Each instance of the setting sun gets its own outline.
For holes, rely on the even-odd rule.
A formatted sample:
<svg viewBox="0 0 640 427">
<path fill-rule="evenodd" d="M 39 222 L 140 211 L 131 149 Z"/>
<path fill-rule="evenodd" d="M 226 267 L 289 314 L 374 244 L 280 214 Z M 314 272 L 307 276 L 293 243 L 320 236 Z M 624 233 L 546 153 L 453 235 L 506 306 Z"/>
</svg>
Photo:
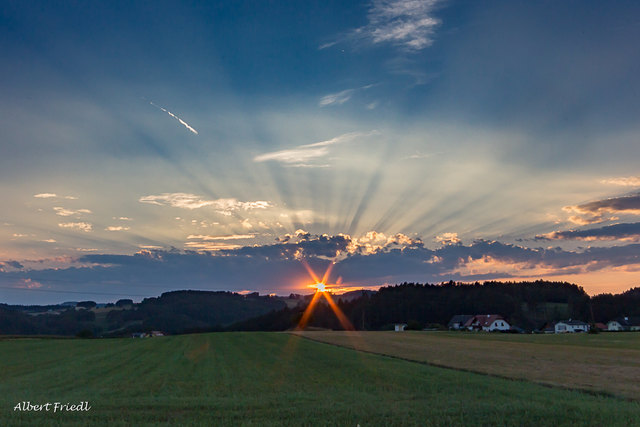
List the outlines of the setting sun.
<svg viewBox="0 0 640 427">
<path fill-rule="evenodd" d="M 318 284 L 317 282 L 314 286 L 317 290 L 317 291 L 321 292 L 325 292 L 326 285 L 324 283 L 320 282 Z"/>
</svg>

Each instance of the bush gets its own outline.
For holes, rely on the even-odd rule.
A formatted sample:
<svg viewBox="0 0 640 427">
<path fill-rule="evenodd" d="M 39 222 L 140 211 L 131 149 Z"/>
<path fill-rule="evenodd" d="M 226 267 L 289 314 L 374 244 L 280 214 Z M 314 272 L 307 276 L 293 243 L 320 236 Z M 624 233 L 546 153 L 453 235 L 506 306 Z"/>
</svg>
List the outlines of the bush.
<svg viewBox="0 0 640 427">
<path fill-rule="evenodd" d="M 407 323 L 406 330 L 421 330 L 424 328 L 424 324 L 423 323 L 418 321 L 412 320 Z"/>
<path fill-rule="evenodd" d="M 84 338 L 82 339 L 94 338 L 94 332 L 88 329 L 84 329 L 80 331 L 76 334 L 77 339 L 78 338 Z"/>
</svg>

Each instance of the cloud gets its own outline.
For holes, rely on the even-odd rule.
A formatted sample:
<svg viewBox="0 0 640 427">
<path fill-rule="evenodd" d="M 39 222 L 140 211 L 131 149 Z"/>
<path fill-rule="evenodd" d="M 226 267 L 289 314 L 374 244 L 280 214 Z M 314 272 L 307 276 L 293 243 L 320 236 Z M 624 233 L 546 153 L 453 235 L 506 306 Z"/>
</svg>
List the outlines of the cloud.
<svg viewBox="0 0 640 427">
<path fill-rule="evenodd" d="M 84 222 L 70 222 L 68 223 L 59 223 L 58 226 L 62 228 L 66 228 L 84 231 L 85 232 L 91 232 L 92 230 L 92 224 Z"/>
<path fill-rule="evenodd" d="M 241 210 L 265 209 L 274 206 L 268 201 L 257 201 L 241 202 L 234 198 L 210 200 L 204 199 L 200 196 L 187 193 L 163 193 L 159 195 L 150 195 L 141 197 L 138 202 L 152 204 L 160 206 L 168 206 L 191 210 L 206 207 L 211 207 L 221 214 L 230 215 L 232 211 Z"/>
<path fill-rule="evenodd" d="M 188 129 L 188 130 L 198 136 L 198 132 L 186 122 L 176 115 L 164 108 L 155 104 L 151 101 L 150 104 L 166 113 L 177 120 L 181 124 Z"/>
<path fill-rule="evenodd" d="M 366 90 L 376 85 L 374 84 L 371 84 L 356 88 L 347 89 L 337 93 L 325 95 L 320 99 L 319 104 L 320 107 L 324 107 L 334 105 L 341 105 L 349 101 L 354 94 L 359 91 Z M 375 104 L 371 109 L 375 108 Z"/>
<path fill-rule="evenodd" d="M 619 240 L 640 241 L 640 223 L 625 223 L 621 224 L 616 224 L 593 229 L 581 230 L 555 231 L 551 233 L 536 236 L 536 240 L 582 240 L 586 241 L 607 240 Z"/>
<path fill-rule="evenodd" d="M 367 133 L 355 132 L 343 134 L 331 139 L 310 144 L 303 145 L 290 149 L 282 150 L 258 155 L 254 157 L 254 162 L 276 161 L 284 164 L 288 166 L 299 167 L 327 167 L 327 164 L 313 163 L 317 160 L 328 155 L 330 146 L 352 141 L 357 138 L 370 136 L 380 134 L 375 130 Z"/>
<path fill-rule="evenodd" d="M 2 272 L 9 271 L 13 269 L 18 270 L 24 269 L 24 265 L 17 261 L 11 260 L 9 261 L 0 261 L 0 272 Z"/>
<path fill-rule="evenodd" d="M 640 194 L 618 197 L 605 199 L 574 206 L 567 206 L 563 208 L 564 211 L 579 214 L 568 218 L 572 222 L 581 225 L 596 223 L 616 219 L 612 217 L 607 217 L 603 214 L 612 213 L 622 213 L 627 214 L 640 215 Z"/>
<path fill-rule="evenodd" d="M 54 239 L 44 239 L 46 240 L 41 240 L 42 242 L 49 243 L 54 243 L 58 242 Z"/>
<path fill-rule="evenodd" d="M 108 226 L 108 227 L 104 229 L 107 231 L 126 231 L 130 229 L 130 227 L 120 226 Z"/>
<path fill-rule="evenodd" d="M 323 107 L 331 105 L 341 105 L 351 99 L 351 97 L 355 91 L 355 89 L 347 89 L 340 92 L 326 95 L 321 98 L 319 102 L 319 106 Z"/>
<path fill-rule="evenodd" d="M 341 278 L 345 288 L 414 281 L 434 283 L 451 280 L 469 281 L 514 278 L 568 277 L 596 272 L 629 271 L 640 268 L 640 243 L 621 246 L 588 248 L 583 250 L 564 250 L 560 248 L 530 248 L 493 241 L 479 240 L 469 244 L 444 245 L 435 250 L 425 247 L 420 240 L 401 235 L 387 236 L 373 230 L 361 236 L 315 234 L 299 229 L 295 233 L 280 237 L 275 244 L 259 246 L 241 246 L 222 241 L 195 240 L 185 244 L 185 250 L 142 250 L 133 255 L 86 254 L 76 259 L 73 267 L 16 270 L 5 268 L 0 274 L 0 284 L 13 284 L 26 278 L 60 291 L 80 292 L 85 284 L 94 292 L 120 293 L 152 296 L 181 286 L 193 289 L 230 290 L 256 289 L 261 292 L 285 294 L 305 289 L 311 280 L 300 260 L 304 259 L 319 275 L 331 263 L 335 263 L 330 282 L 334 283 Z"/>
<path fill-rule="evenodd" d="M 356 38 L 365 38 L 374 44 L 389 43 L 401 47 L 409 51 L 419 51 L 433 44 L 433 35 L 441 21 L 432 16 L 440 0 L 374 0 L 368 14 L 368 24 L 355 30 L 351 35 Z"/>
<path fill-rule="evenodd" d="M 448 245 L 459 244 L 461 243 L 461 241 L 458 237 L 458 234 L 454 232 L 448 232 L 442 234 L 435 237 L 435 240 L 444 245 Z"/>
<path fill-rule="evenodd" d="M 240 235 L 225 235 L 221 236 L 199 235 L 189 235 L 186 239 L 195 239 L 207 241 L 220 240 L 231 240 L 252 239 L 256 236 L 252 234 L 242 234 Z"/>
<path fill-rule="evenodd" d="M 63 208 L 64 207 L 54 207 L 53 209 L 56 213 L 56 215 L 68 217 L 66 216 L 80 216 L 83 214 L 91 214 L 92 212 L 91 210 L 87 209 L 72 210 Z"/>
<path fill-rule="evenodd" d="M 57 198 L 61 197 L 65 199 L 72 200 L 77 200 L 78 198 L 74 196 L 58 196 L 57 194 L 53 193 L 38 193 L 40 194 L 36 194 L 32 197 L 39 198 Z"/>
<path fill-rule="evenodd" d="M 640 186 L 640 177 L 636 176 L 631 176 L 627 177 L 622 177 L 606 179 L 599 181 L 604 184 L 609 184 L 621 186 L 631 186 L 636 187 Z"/>
</svg>

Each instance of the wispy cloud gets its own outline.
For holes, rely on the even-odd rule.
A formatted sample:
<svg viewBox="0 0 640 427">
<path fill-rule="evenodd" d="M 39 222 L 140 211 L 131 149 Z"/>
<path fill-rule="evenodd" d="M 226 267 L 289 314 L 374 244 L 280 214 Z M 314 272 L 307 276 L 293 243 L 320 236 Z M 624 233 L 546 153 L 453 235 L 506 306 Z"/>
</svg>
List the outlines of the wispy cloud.
<svg viewBox="0 0 640 427">
<path fill-rule="evenodd" d="M 109 226 L 104 230 L 109 231 L 126 231 L 130 229 L 130 227 L 120 226 Z"/>
<path fill-rule="evenodd" d="M 340 92 L 332 94 L 325 95 L 320 99 L 319 104 L 322 107 L 332 105 L 341 105 L 348 101 L 354 93 L 355 89 L 347 89 Z"/>
<path fill-rule="evenodd" d="M 190 242 L 186 242 L 184 246 L 187 249 L 193 250 L 195 251 L 210 252 L 225 250 L 230 250 L 237 249 L 241 247 L 241 245 L 228 244 L 222 243 L 214 243 L 206 241 L 194 241 Z"/>
<path fill-rule="evenodd" d="M 324 163 L 314 163 L 319 159 L 324 157 L 329 154 L 329 148 L 330 146 L 348 142 L 360 137 L 364 137 L 378 134 L 376 130 L 366 133 L 355 132 L 344 134 L 328 140 L 300 146 L 289 149 L 262 154 L 254 157 L 254 162 L 276 161 L 284 164 L 288 166 L 299 167 L 327 167 L 328 165 Z"/>
<path fill-rule="evenodd" d="M 155 104 L 152 102 L 150 102 L 151 105 L 157 108 L 166 113 L 177 120 L 181 124 L 185 127 L 191 132 L 197 135 L 198 135 L 198 132 L 186 122 L 179 117 L 168 110 L 160 106 Z"/>
<path fill-rule="evenodd" d="M 72 210 L 61 207 L 54 207 L 53 209 L 56 213 L 57 215 L 62 216 L 68 217 L 69 216 L 80 216 L 84 214 L 91 214 L 92 212 L 91 210 L 87 209 Z"/>
<path fill-rule="evenodd" d="M 38 193 L 40 194 L 36 194 L 32 197 L 45 199 L 48 198 L 62 198 L 70 200 L 74 200 L 78 199 L 77 197 L 73 196 L 58 196 L 57 194 L 53 193 Z"/>
<path fill-rule="evenodd" d="M 617 240 L 640 241 L 640 223 L 625 223 L 621 224 L 616 224 L 593 229 L 579 230 L 556 231 L 546 234 L 536 236 L 536 240 L 581 240 L 585 241 L 608 240 Z"/>
<path fill-rule="evenodd" d="M 609 184 L 623 186 L 629 186 L 636 187 L 640 186 L 640 177 L 636 176 L 632 176 L 628 177 L 621 177 L 605 179 L 599 181 L 604 184 Z"/>
<path fill-rule="evenodd" d="M 440 0 L 374 0 L 368 14 L 368 24 L 355 30 L 354 37 L 369 39 L 373 44 L 384 43 L 390 43 L 412 51 L 422 50 L 432 44 L 435 30 L 441 21 L 433 16 L 434 11 Z"/>
<path fill-rule="evenodd" d="M 608 220 L 613 220 L 617 218 L 613 217 L 606 217 L 605 214 L 623 213 L 626 214 L 640 215 L 640 193 L 634 195 L 610 198 L 591 202 L 574 206 L 567 206 L 563 208 L 564 211 L 577 214 L 568 219 L 575 224 L 583 225 L 601 222 Z"/>
<path fill-rule="evenodd" d="M 186 193 L 163 193 L 159 195 L 150 195 L 141 197 L 138 202 L 152 204 L 160 206 L 168 206 L 192 210 L 206 207 L 210 207 L 223 214 L 229 214 L 235 210 L 242 210 L 265 209 L 272 206 L 271 202 L 267 201 L 253 201 L 243 202 L 233 198 L 210 200 L 205 199 L 197 195 Z"/>
<path fill-rule="evenodd" d="M 58 226 L 62 228 L 66 228 L 83 231 L 84 232 L 91 232 L 93 227 L 92 228 L 92 224 L 84 222 L 71 222 L 67 223 L 59 223 Z"/>
<path fill-rule="evenodd" d="M 360 87 L 347 89 L 336 93 L 326 95 L 322 97 L 319 102 L 319 107 L 324 107 L 334 105 L 341 105 L 349 101 L 354 94 L 359 91 L 368 89 L 376 85 L 374 84 L 371 84 Z"/>
<path fill-rule="evenodd" d="M 256 236 L 252 234 L 240 234 L 238 235 L 225 235 L 221 236 L 201 235 L 189 235 L 186 239 L 193 240 L 213 241 L 218 240 L 233 240 L 252 239 Z"/>
</svg>

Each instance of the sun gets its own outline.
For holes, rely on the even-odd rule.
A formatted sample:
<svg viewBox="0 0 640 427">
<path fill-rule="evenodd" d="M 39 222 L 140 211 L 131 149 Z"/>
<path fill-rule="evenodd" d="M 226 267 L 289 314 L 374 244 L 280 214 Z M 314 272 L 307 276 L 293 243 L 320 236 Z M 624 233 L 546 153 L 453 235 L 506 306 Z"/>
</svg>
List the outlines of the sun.
<svg viewBox="0 0 640 427">
<path fill-rule="evenodd" d="M 319 282 L 314 285 L 314 286 L 318 292 L 325 292 L 326 288 L 326 287 L 325 283 L 321 282 Z"/>
</svg>

